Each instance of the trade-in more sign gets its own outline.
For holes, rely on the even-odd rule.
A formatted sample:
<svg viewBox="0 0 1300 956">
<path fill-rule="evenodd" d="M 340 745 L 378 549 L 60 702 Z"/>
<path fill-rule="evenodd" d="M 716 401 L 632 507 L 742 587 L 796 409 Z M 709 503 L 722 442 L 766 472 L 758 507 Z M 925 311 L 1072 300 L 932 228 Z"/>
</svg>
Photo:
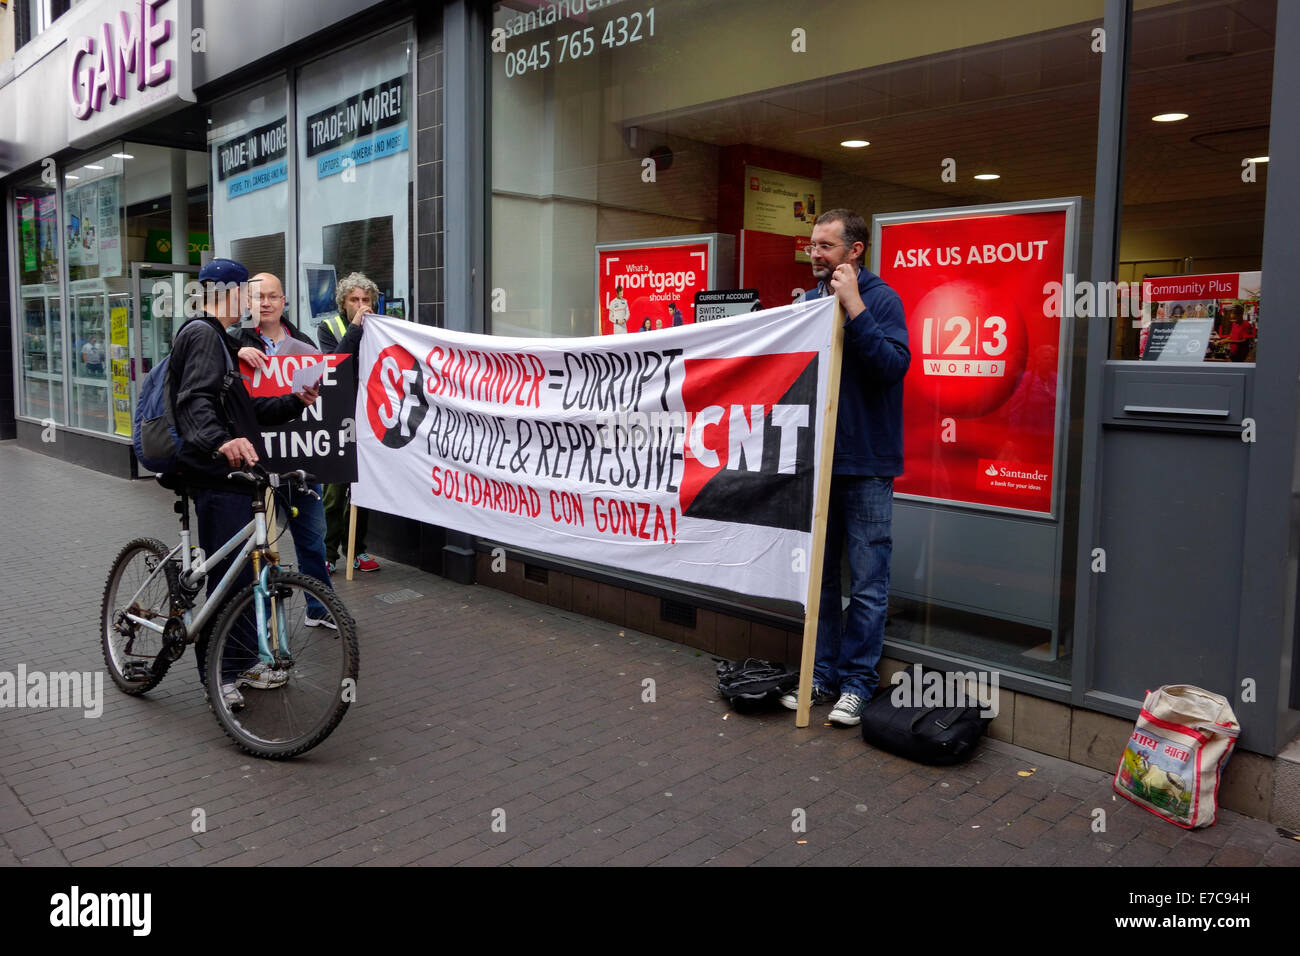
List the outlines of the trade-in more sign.
<svg viewBox="0 0 1300 956">
<path fill-rule="evenodd" d="M 408 121 L 410 114 L 407 78 L 404 73 L 306 116 L 306 156 L 315 159 L 318 180 L 404 151 L 409 147 Z"/>
<path fill-rule="evenodd" d="M 806 600 L 817 462 L 835 306 L 830 298 L 635 337 L 615 336 L 552 340 L 479 336 L 370 316 L 360 353 L 361 387 L 357 401 L 358 482 L 353 495 L 357 504 L 531 549 L 619 569 L 800 602 Z"/>
<path fill-rule="evenodd" d="M 216 145 L 214 150 L 218 171 L 218 180 L 226 183 L 226 199 L 230 200 L 287 180 L 287 118 L 282 118 L 250 130 Z"/>
<path fill-rule="evenodd" d="M 936 217 L 932 214 L 881 218 L 875 252 L 879 275 L 900 295 L 906 316 L 912 361 L 904 383 L 905 471 L 895 482 L 896 493 L 951 503 L 1051 514 L 1056 461 L 1061 327 L 1060 308 L 1052 308 L 1047 292 L 1050 283 L 1063 283 L 1067 232 L 1067 210 L 1057 209 Z"/>
<path fill-rule="evenodd" d="M 302 468 L 323 483 L 343 483 L 356 481 L 356 450 L 353 411 L 356 390 L 355 359 L 348 354 L 292 355 L 268 357 L 269 372 L 264 374 L 241 362 L 240 370 L 250 395 L 256 397 L 284 395 L 291 392 L 294 373 L 301 368 L 327 361 L 329 367 L 320 380 L 318 399 L 294 420 L 281 426 L 263 428 L 261 438 L 268 457 L 262 463 L 269 471 L 282 472 Z"/>
</svg>

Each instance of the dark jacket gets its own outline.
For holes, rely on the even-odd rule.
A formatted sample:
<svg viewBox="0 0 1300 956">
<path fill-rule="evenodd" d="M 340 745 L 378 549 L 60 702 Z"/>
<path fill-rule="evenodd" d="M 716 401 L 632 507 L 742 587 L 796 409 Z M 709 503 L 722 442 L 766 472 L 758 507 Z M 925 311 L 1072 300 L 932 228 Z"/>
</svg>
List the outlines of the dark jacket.
<svg viewBox="0 0 1300 956">
<path fill-rule="evenodd" d="M 903 380 L 910 364 L 907 328 L 900 298 L 884 281 L 864 267 L 858 272 L 858 288 L 866 309 L 846 322 L 836 433 L 833 473 L 882 477 L 896 477 L 903 473 Z M 808 301 L 832 293 L 828 286 L 821 283 L 804 296 Z"/>
<path fill-rule="evenodd" d="M 259 326 L 254 326 L 250 328 L 242 327 L 237 329 L 237 335 L 230 333 L 235 338 L 238 347 L 252 347 L 266 353 L 266 345 L 260 334 Z M 282 316 L 280 321 L 289 335 L 315 349 L 318 345 L 309 336 L 294 326 L 287 317 Z"/>
<path fill-rule="evenodd" d="M 347 328 L 341 341 L 330 327 L 330 320 L 323 320 L 319 328 L 318 334 L 320 347 L 324 354 L 348 354 L 354 356 L 358 354 L 364 326 L 350 324 L 341 313 L 338 317 Z"/>
<path fill-rule="evenodd" d="M 293 395 L 251 398 L 237 372 L 237 345 L 224 331 L 218 319 L 206 315 L 191 321 L 209 326 L 211 333 L 201 328 L 186 331 L 191 323 L 187 323 L 177 333 L 169 367 L 169 378 L 176 430 L 183 443 L 180 455 L 183 471 L 222 478 L 232 470 L 218 448 L 236 436 L 250 440 L 261 457 L 266 455 L 261 439 L 259 424 L 278 425 L 291 420 L 302 412 L 302 402 Z M 229 388 L 222 394 L 227 375 L 234 376 Z M 223 348 L 227 352 L 230 364 L 222 354 Z"/>
</svg>

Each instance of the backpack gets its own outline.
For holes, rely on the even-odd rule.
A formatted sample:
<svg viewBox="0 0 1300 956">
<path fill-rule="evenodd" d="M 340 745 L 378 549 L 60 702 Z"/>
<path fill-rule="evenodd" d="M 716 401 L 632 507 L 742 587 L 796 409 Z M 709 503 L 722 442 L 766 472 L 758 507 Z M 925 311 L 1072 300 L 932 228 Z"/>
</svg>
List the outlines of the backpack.
<svg viewBox="0 0 1300 956">
<path fill-rule="evenodd" d="M 132 442 L 136 457 L 144 468 L 153 473 L 166 474 L 179 470 L 182 440 L 176 431 L 170 393 L 170 353 L 150 369 L 141 386 L 133 419 Z M 223 399 L 231 384 L 231 376 L 227 374 L 220 391 Z M 223 342 L 223 354 L 226 360 L 228 372 L 233 371 L 233 365 Z M 173 352 L 177 341 L 193 321 L 182 327 L 173 341 Z"/>
<path fill-rule="evenodd" d="M 799 672 L 769 661 L 749 658 L 735 663 L 717 659 L 717 686 L 719 694 L 736 710 L 757 709 L 760 705 L 773 702 L 783 694 L 795 688 L 798 682 Z"/>
</svg>

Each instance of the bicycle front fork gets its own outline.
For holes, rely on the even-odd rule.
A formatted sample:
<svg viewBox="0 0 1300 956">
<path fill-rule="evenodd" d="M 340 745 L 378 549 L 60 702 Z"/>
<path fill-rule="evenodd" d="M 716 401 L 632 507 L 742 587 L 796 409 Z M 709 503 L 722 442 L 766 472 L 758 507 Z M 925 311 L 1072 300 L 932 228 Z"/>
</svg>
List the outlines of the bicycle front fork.
<svg viewBox="0 0 1300 956">
<path fill-rule="evenodd" d="M 269 584 L 269 574 L 272 567 L 268 564 L 262 567 L 255 590 L 255 600 L 259 653 L 261 661 L 274 666 L 281 660 L 289 658 L 289 649 L 287 645 L 287 625 L 285 611 L 282 601 L 276 599 Z"/>
</svg>

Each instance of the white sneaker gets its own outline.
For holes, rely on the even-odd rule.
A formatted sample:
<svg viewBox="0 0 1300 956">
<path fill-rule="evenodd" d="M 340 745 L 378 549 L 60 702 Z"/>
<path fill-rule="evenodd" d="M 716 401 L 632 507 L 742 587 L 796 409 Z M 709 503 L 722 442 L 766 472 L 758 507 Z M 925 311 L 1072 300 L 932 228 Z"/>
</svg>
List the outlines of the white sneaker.
<svg viewBox="0 0 1300 956">
<path fill-rule="evenodd" d="M 274 670 L 270 664 L 259 660 L 256 665 L 243 673 L 236 681 L 236 687 L 243 686 L 249 686 L 258 689 L 271 689 L 283 685 L 289 678 L 288 669 Z"/>
<path fill-rule="evenodd" d="M 841 695 L 837 703 L 828 716 L 830 722 L 836 725 L 848 727 L 860 724 L 861 714 L 865 701 L 860 696 L 850 693 L 846 693 Z"/>
<path fill-rule="evenodd" d="M 814 707 L 830 703 L 836 699 L 834 694 L 824 689 L 821 685 L 814 683 L 812 687 L 811 702 Z M 797 688 L 784 695 L 779 699 L 780 704 L 790 710 L 798 710 L 798 693 Z"/>
<path fill-rule="evenodd" d="M 308 627 L 324 627 L 335 630 L 339 630 L 337 626 L 330 617 L 316 618 L 308 614 L 304 616 L 304 625 Z"/>
</svg>

